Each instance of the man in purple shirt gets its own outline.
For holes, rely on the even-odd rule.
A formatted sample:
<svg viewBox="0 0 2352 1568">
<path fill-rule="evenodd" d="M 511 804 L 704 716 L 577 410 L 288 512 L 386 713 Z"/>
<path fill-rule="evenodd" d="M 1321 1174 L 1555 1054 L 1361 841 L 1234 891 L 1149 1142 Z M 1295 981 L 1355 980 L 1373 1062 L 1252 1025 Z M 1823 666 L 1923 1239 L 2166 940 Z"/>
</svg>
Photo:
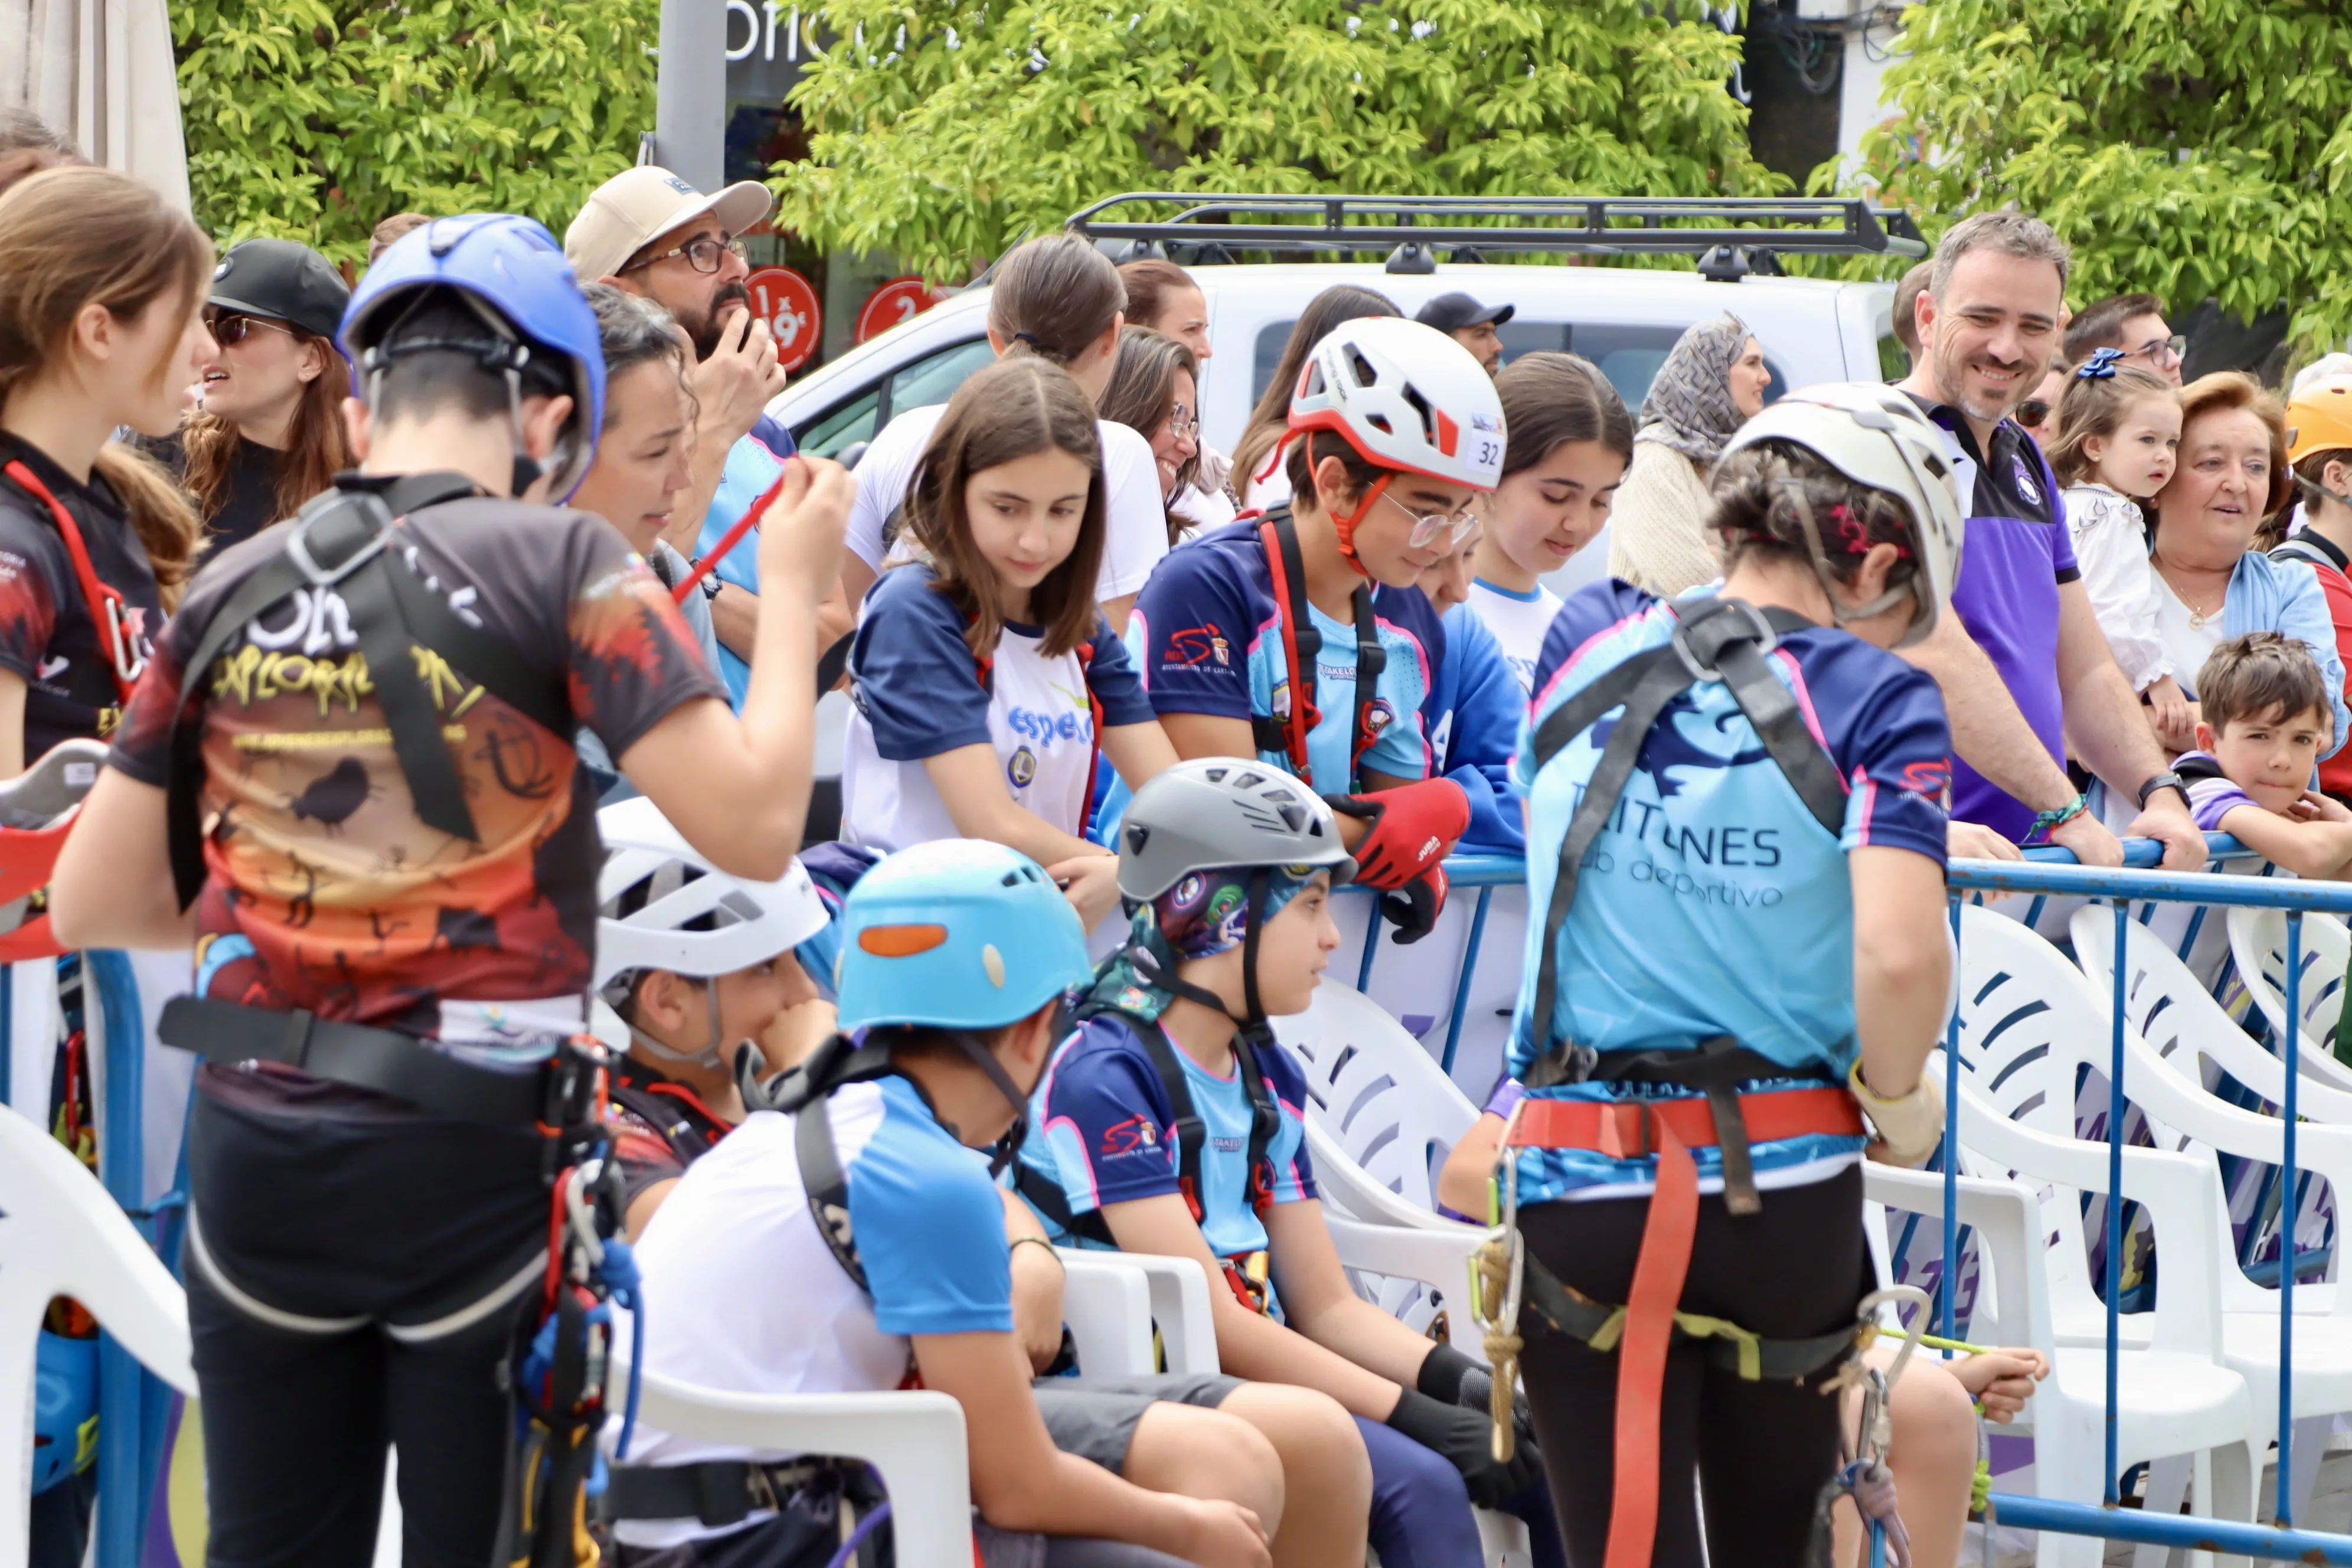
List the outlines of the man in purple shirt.
<svg viewBox="0 0 2352 1568">
<path fill-rule="evenodd" d="M 2007 416 L 2037 384 L 2057 346 L 2069 250 L 2045 223 L 2018 212 L 1987 212 L 1962 220 L 1944 235 L 1915 316 L 1924 353 L 1901 385 L 1942 428 L 1969 515 L 1952 608 L 1926 642 L 1900 655 L 1933 676 L 1942 689 L 1956 751 L 1950 847 L 1953 855 L 2016 858 L 2016 845 L 2038 826 L 2085 865 L 2119 866 L 2121 845 L 2084 805 L 2064 768 L 2067 749 L 2140 813 L 2126 833 L 2165 840 L 2167 870 L 2200 869 L 2206 853 L 2179 779 L 2169 769 L 2097 625 L 2076 566 L 2057 489 L 2035 443 Z"/>
</svg>

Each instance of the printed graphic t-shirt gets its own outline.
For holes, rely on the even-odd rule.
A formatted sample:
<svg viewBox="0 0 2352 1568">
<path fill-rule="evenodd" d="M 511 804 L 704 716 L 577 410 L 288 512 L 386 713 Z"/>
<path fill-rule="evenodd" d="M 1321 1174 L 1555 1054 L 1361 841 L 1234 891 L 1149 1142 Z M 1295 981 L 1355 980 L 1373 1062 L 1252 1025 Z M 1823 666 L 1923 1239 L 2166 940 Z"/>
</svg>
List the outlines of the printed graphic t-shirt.
<svg viewBox="0 0 2352 1568">
<path fill-rule="evenodd" d="M 1544 637 L 1562 602 L 1560 596 L 1541 584 L 1526 594 L 1494 586 L 1482 579 L 1475 579 L 1465 604 L 1494 633 L 1504 658 L 1516 677 L 1523 696 L 1530 689 L 1534 668 L 1541 651 Z"/>
<path fill-rule="evenodd" d="M 793 1116 L 757 1111 L 689 1168 L 647 1226 L 636 1248 L 639 1265 L 655 1287 L 646 1321 L 645 1368 L 687 1383 L 752 1394 L 886 1392 L 898 1387 L 910 1365 L 909 1336 L 1013 1331 L 1010 1267 L 1003 1204 L 981 1161 L 941 1129 L 910 1083 L 897 1076 L 840 1089 L 824 1103 L 845 1180 L 849 1229 L 873 1293 L 859 1291 L 819 1232 L 799 1173 Z M 793 1457 L 672 1435 L 639 1422 L 628 1462 L 660 1466 Z M 635 1546 L 662 1547 L 731 1531 L 688 1521 L 630 1521 L 615 1526 L 618 1538 Z"/>
<path fill-rule="evenodd" d="M 847 731 L 843 777 L 844 837 L 883 853 L 959 834 L 923 761 L 969 744 L 988 743 L 997 754 L 1005 788 L 1017 805 L 1066 833 L 1084 832 L 1095 739 L 1089 692 L 1102 706 L 1105 726 L 1147 723 L 1153 719 L 1123 647 L 1099 615 L 1087 652 L 1048 657 L 1040 627 L 1006 625 L 985 678 L 963 637 L 962 615 L 934 587 L 935 574 L 928 564 L 913 563 L 885 573 L 868 593 L 850 658 L 854 707 Z"/>
<path fill-rule="evenodd" d="M 247 624 L 208 671 L 184 669 L 214 608 L 282 548 L 284 524 L 215 557 L 194 582 L 116 735 L 110 763 L 146 784 L 163 784 L 184 680 L 204 682 L 202 811 L 208 880 L 197 901 L 196 994 L 256 1007 L 312 1013 L 412 1034 L 478 1065 L 520 1067 L 544 1058 L 555 1038 L 582 1028 L 595 926 L 599 852 L 591 782 L 576 763 L 572 734 L 547 731 L 433 654 L 416 654 L 467 796 L 478 843 L 425 826 L 418 819 L 342 598 L 331 587 L 298 591 Z M 423 582 L 568 691 L 572 716 L 619 755 L 682 703 L 723 695 L 660 584 L 606 521 L 589 513 L 473 497 L 425 508 L 400 521 L 394 546 Z"/>
<path fill-rule="evenodd" d="M 1806 806 L 1720 682 L 1698 683 L 1670 704 L 1644 742 L 1615 809 L 1582 860 L 1575 902 L 1560 934 L 1551 1037 L 1607 1052 L 1687 1049 L 1722 1034 L 1792 1071 L 1843 1077 L 1854 1058 L 1852 899 L 1845 854 L 1857 847 L 1898 847 L 1944 865 L 1949 742 L 1940 695 L 1932 679 L 1847 633 L 1817 627 L 1783 635 L 1767 663 L 1790 689 L 1847 790 L 1843 829 L 1834 838 Z M 1628 657 L 1666 644 L 1675 623 L 1674 605 L 1617 581 L 1582 590 L 1567 600 L 1545 643 L 1512 776 L 1529 808 L 1528 862 L 1531 911 L 1548 908 L 1566 831 L 1617 719 L 1609 715 L 1535 770 L 1533 735 L 1553 710 Z M 1523 1202 L 1575 1192 L 1614 1196 L 1647 1190 L 1654 1163 L 1573 1150 L 1528 1150 L 1520 1157 Z M 1757 1146 L 1759 1186 L 1815 1180 L 1859 1154 L 1861 1138 L 1807 1137 Z M 1544 949 L 1544 921 L 1530 918 L 1508 1057 L 1508 1072 L 1524 1082 L 1535 1058 L 1534 1001 Z M 1651 1089 L 1587 1083 L 1533 1091 L 1539 1097 L 1601 1100 Z M 1703 1184 L 1720 1184 L 1719 1152 L 1696 1150 Z"/>
<path fill-rule="evenodd" d="M 1170 1128 L 1176 1112 L 1146 1049 L 1125 1019 L 1107 1014 L 1089 1020 L 1058 1048 L 1031 1101 L 1029 1127 L 1019 1159 L 1059 1184 L 1073 1214 L 1179 1192 L 1179 1149 Z M 1235 1258 L 1267 1247 L 1266 1231 L 1250 1202 L 1247 1143 L 1254 1119 L 1238 1066 L 1230 1077 L 1213 1076 L 1179 1047 L 1175 1053 L 1196 1113 L 1206 1125 L 1201 1163 L 1202 1230 L 1213 1253 Z M 1303 1131 L 1304 1076 L 1285 1047 L 1272 1042 L 1258 1053 L 1261 1072 L 1280 1110 L 1281 1124 L 1269 1144 L 1274 1203 L 1298 1202 L 1318 1195 Z M 1100 1245 L 1062 1236 L 1071 1245 Z"/>
<path fill-rule="evenodd" d="M 47 504 L 10 477 L 0 477 L 0 667 L 26 682 L 23 755 L 27 764 L 67 738 L 107 738 L 121 716 L 105 630 L 94 619 L 65 541 Z M 73 518 L 98 582 L 122 595 L 127 675 L 135 680 L 146 666 L 163 616 L 152 568 L 127 518 L 122 503 L 96 473 L 88 485 L 79 484 L 38 449 L 13 436 L 0 432 L 0 467 L 20 463 Z"/>
<path fill-rule="evenodd" d="M 1127 631 L 1129 647 L 1154 711 L 1288 719 L 1292 699 L 1283 629 L 1285 607 L 1277 603 L 1255 520 L 1208 532 L 1170 555 L 1139 596 Z M 1412 781 L 1437 773 L 1433 700 L 1447 647 L 1439 616 L 1419 587 L 1371 591 L 1379 638 L 1387 656 L 1369 719 L 1377 737 L 1361 760 L 1361 768 Z M 1309 604 L 1308 613 L 1323 641 L 1315 668 L 1315 700 L 1321 718 L 1307 737 L 1311 786 L 1326 794 L 1349 794 L 1357 700 L 1357 635 L 1353 624 L 1334 619 Z M 1269 764 L 1296 773 L 1283 749 L 1258 753 Z"/>
</svg>

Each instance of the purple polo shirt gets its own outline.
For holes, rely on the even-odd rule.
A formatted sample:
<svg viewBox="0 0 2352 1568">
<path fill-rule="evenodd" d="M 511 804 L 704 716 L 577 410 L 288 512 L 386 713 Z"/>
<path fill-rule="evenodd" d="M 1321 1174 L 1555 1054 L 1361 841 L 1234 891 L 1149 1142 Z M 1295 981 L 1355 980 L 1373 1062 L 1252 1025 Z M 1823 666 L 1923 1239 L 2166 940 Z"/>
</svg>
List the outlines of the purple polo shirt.
<svg viewBox="0 0 2352 1568">
<path fill-rule="evenodd" d="M 2056 667 L 2060 586 L 2080 577 L 2056 483 L 2033 438 L 2008 419 L 1995 428 L 1989 453 L 1981 453 L 1958 411 L 1913 395 L 1927 415 L 1947 433 L 1947 451 L 1969 509 L 1961 560 L 1951 604 L 1967 630 L 1997 668 L 2011 697 L 2053 761 L 2064 766 L 2063 712 Z M 1955 754 L 1950 817 L 1991 828 L 2012 841 L 2021 841 L 2032 828 L 2035 813 L 1980 776 Z"/>
</svg>

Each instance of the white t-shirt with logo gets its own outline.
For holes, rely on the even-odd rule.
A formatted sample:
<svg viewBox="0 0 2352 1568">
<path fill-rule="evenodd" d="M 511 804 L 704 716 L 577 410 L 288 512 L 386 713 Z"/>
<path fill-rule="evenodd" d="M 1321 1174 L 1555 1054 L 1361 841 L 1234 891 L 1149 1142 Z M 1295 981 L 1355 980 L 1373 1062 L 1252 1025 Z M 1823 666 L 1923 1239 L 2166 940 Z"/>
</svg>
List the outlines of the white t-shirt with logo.
<svg viewBox="0 0 2352 1568">
<path fill-rule="evenodd" d="M 1560 596 L 1541 584 L 1524 594 L 1496 586 L 1480 578 L 1473 580 L 1466 605 L 1496 637 L 1503 656 L 1524 693 L 1529 690 L 1532 675 L 1552 620 L 1563 603 Z"/>
<path fill-rule="evenodd" d="M 933 588 L 935 575 L 928 564 L 913 563 L 886 572 L 866 596 L 850 658 L 853 703 L 843 768 L 843 838 L 883 853 L 960 835 L 924 764 L 926 759 L 971 744 L 988 743 L 997 752 L 1005 788 L 1015 803 L 1065 833 L 1083 834 L 1090 800 L 1095 738 L 1091 695 L 1108 726 L 1139 724 L 1155 719 L 1122 644 L 1098 615 L 1087 654 L 1045 655 L 1039 627 L 1005 626 L 985 676 L 963 637 L 964 621 L 951 602 Z"/>
<path fill-rule="evenodd" d="M 1107 533 L 1095 592 L 1098 603 L 1136 594 L 1168 550 L 1166 510 L 1159 483 L 1157 464 L 1147 438 L 1127 426 L 1097 420 L 1104 471 Z M 885 525 L 908 497 L 923 454 L 947 407 L 934 404 L 898 414 L 873 440 L 853 473 L 858 488 L 845 531 L 844 542 L 868 566 L 879 571 L 886 561 Z M 904 542 L 886 556 L 894 563 L 912 558 Z"/>
</svg>

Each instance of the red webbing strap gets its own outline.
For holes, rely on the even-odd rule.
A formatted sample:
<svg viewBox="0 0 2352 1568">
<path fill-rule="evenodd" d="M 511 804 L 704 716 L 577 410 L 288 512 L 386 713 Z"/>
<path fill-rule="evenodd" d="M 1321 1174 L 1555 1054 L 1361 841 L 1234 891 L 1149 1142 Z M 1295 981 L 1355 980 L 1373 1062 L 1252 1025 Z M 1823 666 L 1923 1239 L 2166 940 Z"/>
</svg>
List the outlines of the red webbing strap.
<svg viewBox="0 0 2352 1568">
<path fill-rule="evenodd" d="M 1648 1568 L 1654 1549 L 1660 1496 L 1660 1411 L 1664 1367 L 1695 1238 L 1698 1193 L 1695 1162 L 1671 1124 L 1658 1122 L 1659 1143 L 1656 1179 L 1627 1303 L 1616 1392 L 1612 1508 L 1604 1568 Z"/>
<path fill-rule="evenodd" d="M 47 505 L 66 545 L 89 616 L 121 701 L 127 704 L 133 688 L 121 666 L 121 595 L 106 588 L 97 577 L 79 531 L 68 511 L 22 461 L 9 461 L 2 472 Z M 110 623 L 109 604 L 114 606 L 114 617 Z"/>
<path fill-rule="evenodd" d="M 758 522 L 778 496 L 783 485 L 783 474 L 780 474 L 721 537 L 714 549 L 695 563 L 691 571 L 672 591 L 674 604 L 683 604 L 688 592 L 695 588 Z"/>
<path fill-rule="evenodd" d="M 1288 758 L 1298 778 L 1311 782 L 1311 770 L 1307 757 L 1307 735 L 1316 719 L 1307 712 L 1311 704 L 1307 683 L 1312 673 L 1301 669 L 1297 652 L 1292 597 L 1283 560 L 1283 552 L 1272 521 L 1261 521 L 1258 530 L 1268 567 L 1272 595 L 1280 611 L 1286 669 L 1288 675 L 1289 716 L 1286 722 Z"/>
</svg>

